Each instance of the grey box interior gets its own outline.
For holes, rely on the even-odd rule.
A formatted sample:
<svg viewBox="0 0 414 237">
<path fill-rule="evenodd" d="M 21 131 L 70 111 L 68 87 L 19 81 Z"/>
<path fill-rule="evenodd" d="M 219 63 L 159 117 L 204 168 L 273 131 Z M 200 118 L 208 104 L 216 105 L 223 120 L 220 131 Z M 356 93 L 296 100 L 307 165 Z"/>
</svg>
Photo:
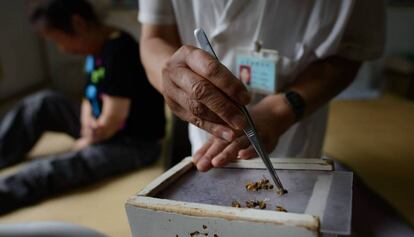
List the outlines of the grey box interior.
<svg viewBox="0 0 414 237">
<path fill-rule="evenodd" d="M 316 181 L 321 177 L 328 177 L 331 181 L 328 187 L 323 187 L 325 193 L 328 189 L 327 200 L 323 205 L 324 209 L 321 220 L 321 232 L 344 235 L 350 234 L 351 222 L 352 198 L 352 184 L 353 176 L 351 172 L 337 171 L 314 171 L 292 170 L 277 170 L 278 174 L 288 193 L 282 196 L 276 194 L 275 189 L 271 190 L 261 190 L 257 192 L 245 190 L 245 184 L 252 181 L 257 181 L 265 177 L 271 179 L 265 169 L 228 168 L 217 168 L 205 173 L 198 172 L 194 169 L 189 171 L 172 184 L 157 194 L 158 198 L 180 201 L 225 206 L 231 206 L 232 201 L 237 200 L 244 206 L 246 200 L 266 200 L 267 207 L 266 210 L 275 210 L 277 204 L 283 207 L 289 212 L 296 213 L 305 213 L 307 207 L 312 195 L 318 191 L 314 190 Z"/>
</svg>

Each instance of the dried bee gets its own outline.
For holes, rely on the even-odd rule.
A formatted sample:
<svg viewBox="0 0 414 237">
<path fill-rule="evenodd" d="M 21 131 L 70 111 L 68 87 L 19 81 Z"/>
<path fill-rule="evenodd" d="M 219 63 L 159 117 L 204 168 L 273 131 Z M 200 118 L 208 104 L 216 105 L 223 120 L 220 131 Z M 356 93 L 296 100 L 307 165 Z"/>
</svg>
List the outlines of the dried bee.
<svg viewBox="0 0 414 237">
<path fill-rule="evenodd" d="M 207 226 L 205 225 L 202 226 L 203 229 L 207 229 Z"/>
<path fill-rule="evenodd" d="M 258 182 L 262 185 L 265 185 L 269 183 L 269 180 L 265 178 L 262 179 Z"/>
<path fill-rule="evenodd" d="M 199 231 L 195 231 L 189 234 L 191 235 L 189 236 L 194 237 L 199 236 L 200 232 Z"/>
<path fill-rule="evenodd" d="M 257 201 L 259 200 L 249 200 L 247 201 L 246 202 L 246 207 L 249 208 L 257 208 L 257 207 L 261 209 L 265 209 L 267 205 L 266 204 L 265 200 Z"/>
<path fill-rule="evenodd" d="M 232 203 L 232 207 L 240 208 L 241 206 L 241 205 L 238 201 L 234 200 Z M 204 229 L 204 226 L 203 227 Z"/>
<path fill-rule="evenodd" d="M 247 189 L 245 190 L 252 191 L 256 191 L 258 190 L 258 186 L 257 183 L 254 183 L 250 182 L 248 183 L 247 183 L 245 187 Z"/>
<path fill-rule="evenodd" d="M 283 194 L 287 193 L 287 190 L 277 190 L 276 193 L 278 196 L 282 196 Z"/>
<path fill-rule="evenodd" d="M 262 189 L 266 190 L 271 189 L 273 189 L 273 185 L 270 184 L 268 179 L 264 178 L 262 178 L 262 179 L 256 182 L 250 182 L 246 184 L 246 190 L 251 191 L 258 191 Z"/>
<path fill-rule="evenodd" d="M 276 211 L 283 212 L 287 212 L 287 210 L 281 206 L 276 206 Z"/>
<path fill-rule="evenodd" d="M 251 200 L 247 200 L 249 201 L 246 201 L 246 207 L 249 208 L 255 208 L 256 206 L 256 201 Z"/>
<path fill-rule="evenodd" d="M 266 205 L 267 206 L 264 200 L 260 201 L 258 201 L 258 207 L 261 209 L 266 209 Z"/>
<path fill-rule="evenodd" d="M 214 237 L 218 237 L 218 235 L 216 234 L 214 234 Z"/>
</svg>

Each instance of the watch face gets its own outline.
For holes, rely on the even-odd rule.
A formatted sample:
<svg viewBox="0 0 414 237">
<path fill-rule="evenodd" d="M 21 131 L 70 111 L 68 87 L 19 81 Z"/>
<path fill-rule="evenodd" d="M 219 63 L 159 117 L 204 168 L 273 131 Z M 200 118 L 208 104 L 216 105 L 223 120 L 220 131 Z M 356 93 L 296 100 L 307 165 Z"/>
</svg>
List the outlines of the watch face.
<svg viewBox="0 0 414 237">
<path fill-rule="evenodd" d="M 285 98 L 286 98 L 294 113 L 297 121 L 303 118 L 306 105 L 304 100 L 302 96 L 296 92 L 293 91 L 289 91 L 285 93 Z"/>
</svg>

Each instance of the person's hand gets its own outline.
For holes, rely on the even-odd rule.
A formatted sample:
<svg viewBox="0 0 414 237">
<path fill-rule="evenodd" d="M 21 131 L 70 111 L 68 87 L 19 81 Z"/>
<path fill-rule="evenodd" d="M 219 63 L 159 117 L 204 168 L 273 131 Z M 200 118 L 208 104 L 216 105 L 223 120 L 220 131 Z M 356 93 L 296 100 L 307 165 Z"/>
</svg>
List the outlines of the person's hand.
<svg viewBox="0 0 414 237">
<path fill-rule="evenodd" d="M 82 124 L 81 133 L 80 133 L 82 137 L 92 137 L 93 132 L 90 126 L 86 124 Z"/>
<path fill-rule="evenodd" d="M 279 138 L 290 126 L 294 124 L 294 115 L 286 103 L 280 95 L 268 96 L 251 109 L 251 114 L 256 126 L 257 131 L 260 137 L 262 143 L 267 152 L 271 152 L 276 147 Z M 213 167 L 221 167 L 238 158 L 241 159 L 249 159 L 257 156 L 256 152 L 245 135 L 241 134 L 234 141 L 228 142 L 216 137 L 212 137 L 193 155 L 193 162 L 199 171 L 207 171 Z"/>
<path fill-rule="evenodd" d="M 92 140 L 90 141 L 96 142 L 101 140 L 104 133 L 104 129 L 102 125 L 99 124 L 99 120 L 91 120 L 89 124 L 90 136 L 88 137 Z"/>
<path fill-rule="evenodd" d="M 90 119 L 83 124 L 82 123 L 81 137 L 87 139 L 90 143 L 94 142 L 99 141 L 100 137 L 102 136 L 103 132 L 102 126 L 100 126 L 98 120 L 94 119 L 95 118 L 90 117 Z"/>
<path fill-rule="evenodd" d="M 92 132 L 89 125 L 92 122 L 90 121 L 96 120 L 92 115 L 92 109 L 89 101 L 85 98 L 82 100 L 81 109 L 80 121 L 81 123 L 81 129 L 80 133 L 81 137 L 90 137 Z"/>
<path fill-rule="evenodd" d="M 89 116 L 89 118 L 82 121 L 81 133 L 81 137 L 86 137 L 92 140 L 94 136 L 95 130 L 96 129 L 98 125 L 97 124 L 97 120 L 91 116 Z"/>
<path fill-rule="evenodd" d="M 107 127 L 101 124 L 100 121 L 101 120 L 91 120 L 89 124 L 88 125 L 88 129 L 87 136 L 86 136 L 92 143 L 96 143 L 104 140 L 107 139 Z"/>
<path fill-rule="evenodd" d="M 91 134 L 90 138 L 93 143 L 101 142 L 110 138 L 113 134 L 115 130 L 115 129 L 110 128 L 108 127 L 110 126 L 102 124 L 99 120 L 91 124 L 90 129 L 91 130 Z M 120 129 L 120 126 L 116 126 L 116 131 Z"/>
<path fill-rule="evenodd" d="M 162 90 L 165 100 L 169 107 L 178 117 L 195 125 L 205 130 L 215 136 L 231 142 L 236 136 L 237 132 L 245 127 L 246 122 L 241 111 L 235 103 L 242 105 L 249 103 L 250 99 L 249 93 L 242 83 L 223 65 L 210 55 L 203 50 L 190 46 L 182 46 L 171 58 L 162 70 L 163 79 Z"/>
<path fill-rule="evenodd" d="M 72 148 L 73 151 L 76 151 L 81 150 L 88 146 L 92 144 L 91 140 L 86 137 L 82 137 L 78 139 L 77 139 L 74 144 Z"/>
</svg>

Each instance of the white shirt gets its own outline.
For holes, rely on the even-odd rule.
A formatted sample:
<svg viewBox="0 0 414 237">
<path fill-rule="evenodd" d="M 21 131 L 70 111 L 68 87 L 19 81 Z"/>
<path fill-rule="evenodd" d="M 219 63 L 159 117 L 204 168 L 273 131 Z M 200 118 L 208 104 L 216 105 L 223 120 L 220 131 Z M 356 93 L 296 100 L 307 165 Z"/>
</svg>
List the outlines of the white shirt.
<svg viewBox="0 0 414 237">
<path fill-rule="evenodd" d="M 349 59 L 362 61 L 377 58 L 382 54 L 384 43 L 384 7 L 382 1 L 374 0 L 315 0 L 311 1 L 295 0 L 144 0 L 140 0 L 139 22 L 162 25 L 167 24 L 176 24 L 183 44 L 196 45 L 193 33 L 195 28 L 202 27 L 210 39 L 218 57 L 223 64 L 235 73 L 235 48 L 252 48 L 254 40 L 262 40 L 263 48 L 277 50 L 282 57 L 282 62 L 278 68 L 278 76 L 282 87 L 294 81 L 297 75 L 312 62 L 333 55 L 338 55 Z M 271 153 L 271 157 L 320 157 L 326 128 L 328 108 L 325 106 L 293 126 L 284 134 L 280 138 L 276 149 Z M 190 124 L 189 130 L 193 153 L 199 149 L 208 138 L 209 134 Z"/>
</svg>

